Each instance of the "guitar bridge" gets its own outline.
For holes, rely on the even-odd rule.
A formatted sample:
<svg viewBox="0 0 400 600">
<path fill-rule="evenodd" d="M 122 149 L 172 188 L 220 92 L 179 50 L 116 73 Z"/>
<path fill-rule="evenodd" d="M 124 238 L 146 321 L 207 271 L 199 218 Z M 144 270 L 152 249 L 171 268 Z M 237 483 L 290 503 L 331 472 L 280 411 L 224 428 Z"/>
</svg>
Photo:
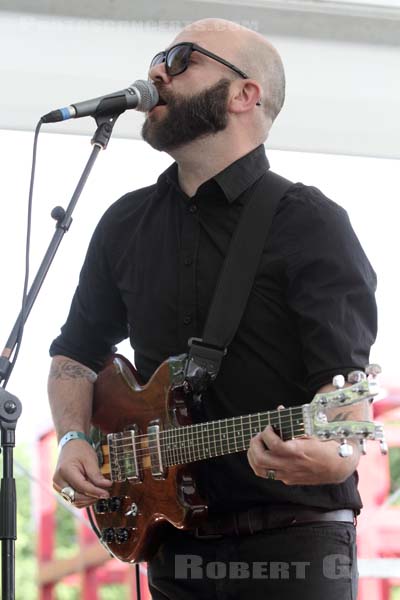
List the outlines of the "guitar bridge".
<svg viewBox="0 0 400 600">
<path fill-rule="evenodd" d="M 134 482 L 140 480 L 140 474 L 138 466 L 135 438 L 137 433 L 137 429 L 134 425 L 133 429 L 117 433 L 112 433 L 107 435 L 107 441 L 109 449 L 110 464 L 111 480 L 115 482 L 121 482 L 126 480 L 130 480 Z"/>
<path fill-rule="evenodd" d="M 156 424 L 149 426 L 147 430 L 148 438 L 148 445 L 150 457 L 151 466 L 151 470 L 152 474 L 155 479 L 164 479 L 165 477 L 166 471 L 163 464 L 163 460 L 161 451 L 160 436 L 160 426 Z"/>
</svg>

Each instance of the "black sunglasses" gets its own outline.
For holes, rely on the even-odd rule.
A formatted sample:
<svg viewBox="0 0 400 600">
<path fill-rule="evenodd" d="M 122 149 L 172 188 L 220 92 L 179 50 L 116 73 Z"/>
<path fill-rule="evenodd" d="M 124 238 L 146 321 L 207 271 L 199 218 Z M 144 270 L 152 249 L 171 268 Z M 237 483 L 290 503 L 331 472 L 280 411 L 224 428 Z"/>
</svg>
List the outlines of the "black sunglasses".
<svg viewBox="0 0 400 600">
<path fill-rule="evenodd" d="M 232 70 L 244 79 L 249 79 L 249 76 L 232 64 L 220 57 L 194 43 L 188 42 L 183 42 L 175 45 L 165 51 L 160 52 L 151 60 L 150 68 L 165 62 L 165 69 L 167 74 L 172 77 L 181 74 L 188 68 L 191 54 L 194 50 L 224 65 Z"/>
</svg>

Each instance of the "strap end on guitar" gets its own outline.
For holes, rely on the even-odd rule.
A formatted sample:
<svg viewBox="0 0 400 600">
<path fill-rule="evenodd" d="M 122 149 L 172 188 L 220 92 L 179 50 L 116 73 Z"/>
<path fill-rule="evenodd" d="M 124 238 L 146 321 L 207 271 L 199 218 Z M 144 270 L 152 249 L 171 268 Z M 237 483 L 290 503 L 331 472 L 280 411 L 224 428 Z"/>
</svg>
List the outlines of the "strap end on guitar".
<svg viewBox="0 0 400 600">
<path fill-rule="evenodd" d="M 194 392 L 199 393 L 205 390 L 211 381 L 215 380 L 219 371 L 222 360 L 227 352 L 227 348 L 221 348 L 204 342 L 202 338 L 197 338 L 193 337 L 188 340 L 189 351 L 186 365 L 185 380 Z"/>
</svg>

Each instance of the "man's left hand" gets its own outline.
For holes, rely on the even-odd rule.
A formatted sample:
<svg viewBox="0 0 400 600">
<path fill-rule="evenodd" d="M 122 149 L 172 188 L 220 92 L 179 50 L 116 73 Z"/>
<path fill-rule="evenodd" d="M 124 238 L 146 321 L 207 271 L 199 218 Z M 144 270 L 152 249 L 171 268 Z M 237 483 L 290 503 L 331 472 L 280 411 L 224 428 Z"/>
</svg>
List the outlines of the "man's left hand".
<svg viewBox="0 0 400 600">
<path fill-rule="evenodd" d="M 281 481 L 287 485 L 317 485 L 333 483 L 337 484 L 348 478 L 356 469 L 360 455 L 358 444 L 350 442 L 353 447 L 353 455 L 347 458 L 340 457 L 338 453 L 338 443 L 334 441 L 321 441 L 315 438 L 300 438 L 284 441 L 273 431 L 273 427 L 269 426 L 252 438 L 248 452 L 249 463 L 256 475 L 264 478 L 268 477 L 268 472 L 271 471 L 269 478 L 273 478 Z"/>
</svg>

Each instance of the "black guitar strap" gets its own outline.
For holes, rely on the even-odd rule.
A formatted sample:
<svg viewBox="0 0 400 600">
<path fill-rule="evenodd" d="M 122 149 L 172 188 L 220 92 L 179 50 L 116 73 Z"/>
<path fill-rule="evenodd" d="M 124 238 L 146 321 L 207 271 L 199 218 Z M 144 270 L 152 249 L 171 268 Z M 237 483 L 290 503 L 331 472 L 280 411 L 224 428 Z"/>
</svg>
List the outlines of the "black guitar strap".
<svg viewBox="0 0 400 600">
<path fill-rule="evenodd" d="M 248 300 L 259 265 L 263 248 L 278 205 L 281 199 L 293 183 L 269 170 L 245 193 L 251 196 L 244 209 L 231 241 L 219 278 L 207 318 L 202 338 L 189 338 L 189 351 L 185 378 L 195 391 L 199 392 L 207 387 L 208 383 L 216 378 L 224 355 L 238 328 Z"/>
</svg>

